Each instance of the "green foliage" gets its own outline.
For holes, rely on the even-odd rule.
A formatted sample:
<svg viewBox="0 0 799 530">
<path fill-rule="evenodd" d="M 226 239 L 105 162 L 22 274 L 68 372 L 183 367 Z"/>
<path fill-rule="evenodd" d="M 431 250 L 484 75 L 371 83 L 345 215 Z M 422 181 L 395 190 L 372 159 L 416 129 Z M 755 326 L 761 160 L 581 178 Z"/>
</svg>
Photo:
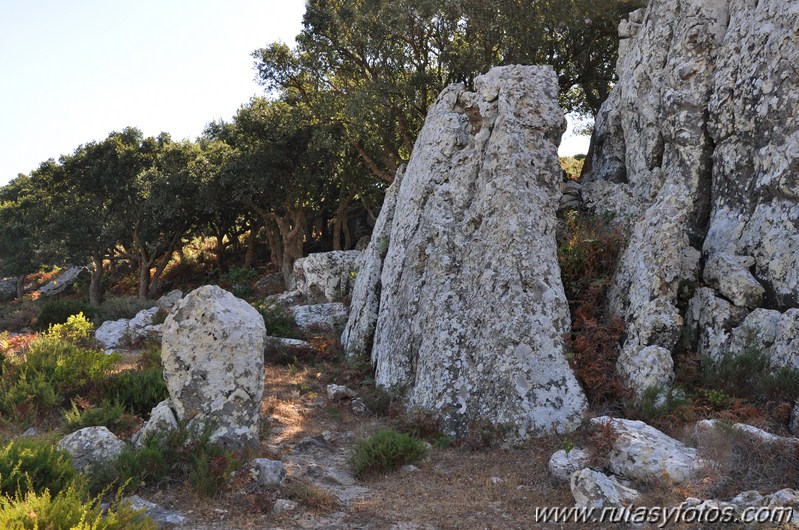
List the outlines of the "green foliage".
<svg viewBox="0 0 799 530">
<path fill-rule="evenodd" d="M 732 398 L 724 392 L 719 390 L 711 389 L 702 389 L 700 391 L 701 395 L 707 399 L 714 407 L 720 408 L 724 408 L 730 403 Z"/>
<path fill-rule="evenodd" d="M 376 473 L 393 470 L 410 463 L 424 456 L 426 449 L 425 444 L 420 440 L 398 432 L 392 429 L 379 429 L 369 439 L 361 442 L 355 448 L 350 460 L 351 465 L 356 476 L 364 476 Z"/>
<path fill-rule="evenodd" d="M 574 157 L 560 157 L 560 163 L 561 167 L 566 173 L 571 180 L 579 180 L 581 175 L 582 170 L 585 158 L 584 156 L 580 158 Z"/>
<path fill-rule="evenodd" d="M 260 311 L 264 319 L 267 332 L 269 336 L 289 338 L 301 338 L 301 334 L 298 329 L 293 315 L 280 305 L 276 304 L 261 307 Z"/>
<path fill-rule="evenodd" d="M 49 300 L 43 303 L 39 312 L 37 323 L 37 328 L 41 330 L 46 330 L 52 325 L 66 323 L 70 316 L 81 313 L 91 320 L 95 313 L 93 309 L 86 304 L 75 300 L 64 299 L 62 300 Z"/>
<path fill-rule="evenodd" d="M 69 316 L 64 324 L 53 324 L 49 326 L 46 336 L 50 337 L 57 340 L 63 340 L 78 345 L 89 345 L 93 339 L 94 325 L 86 318 L 82 312 Z"/>
<path fill-rule="evenodd" d="M 742 350 L 737 353 L 727 352 L 715 359 L 706 357 L 701 360 L 700 384 L 705 388 L 718 391 L 730 396 L 764 401 L 774 399 L 793 401 L 799 396 L 799 370 L 789 367 L 775 367 L 768 353 L 756 341 L 756 337 L 753 333 L 747 339 Z"/>
<path fill-rule="evenodd" d="M 128 296 L 108 296 L 102 302 L 100 306 L 96 310 L 94 321 L 98 324 L 109 320 L 130 319 L 134 317 L 139 311 L 153 307 L 154 302 L 149 300 L 142 300 L 136 297 Z"/>
<path fill-rule="evenodd" d="M 259 274 L 255 269 L 238 267 L 234 266 L 229 269 L 229 271 L 221 275 L 220 282 L 224 285 L 234 286 L 248 284 L 255 281 L 259 278 Z"/>
<path fill-rule="evenodd" d="M 677 408 L 690 403 L 684 390 L 676 386 L 665 387 L 661 385 L 656 385 L 647 389 L 641 398 L 639 405 L 641 415 L 645 421 L 650 421 L 660 417 L 674 413 Z"/>
<path fill-rule="evenodd" d="M 72 465 L 70 456 L 66 451 L 58 450 L 49 442 L 37 439 L 23 437 L 0 446 L 0 494 L 7 496 L 24 495 L 31 493 L 39 494 L 46 490 L 56 495 L 67 487 L 78 474 Z"/>
<path fill-rule="evenodd" d="M 65 530 L 155 530 L 156 526 L 153 521 L 126 505 L 122 505 L 119 499 L 106 510 L 100 507 L 101 497 L 88 498 L 84 489 L 75 484 L 56 494 L 46 490 L 40 493 L 32 492 L 11 497 L 0 497 L 0 527 L 10 530 L 29 530 L 42 529 Z"/>
<path fill-rule="evenodd" d="M 71 431 L 75 431 L 85 427 L 96 426 L 104 426 L 113 432 L 118 434 L 127 431 L 136 425 L 137 421 L 135 417 L 127 413 L 124 406 L 118 402 L 112 402 L 106 399 L 96 406 L 92 405 L 85 409 L 80 409 L 75 401 L 72 402 L 72 408 L 64 413 L 68 429 Z"/>
<path fill-rule="evenodd" d="M 151 349 L 144 353 L 142 360 L 137 368 L 119 372 L 109 377 L 102 387 L 103 393 L 107 398 L 124 406 L 127 411 L 145 418 L 155 406 L 168 397 L 168 393 L 163 375 L 163 368 L 160 361 L 160 349 Z"/>
<path fill-rule="evenodd" d="M 0 379 L 0 411 L 4 414 L 25 417 L 45 412 L 55 405 L 60 405 L 101 385 L 118 360 L 118 356 L 109 356 L 99 351 L 79 346 L 55 334 L 45 333 L 37 337 L 31 344 L 25 356 L 6 363 L 6 367 Z"/>
</svg>

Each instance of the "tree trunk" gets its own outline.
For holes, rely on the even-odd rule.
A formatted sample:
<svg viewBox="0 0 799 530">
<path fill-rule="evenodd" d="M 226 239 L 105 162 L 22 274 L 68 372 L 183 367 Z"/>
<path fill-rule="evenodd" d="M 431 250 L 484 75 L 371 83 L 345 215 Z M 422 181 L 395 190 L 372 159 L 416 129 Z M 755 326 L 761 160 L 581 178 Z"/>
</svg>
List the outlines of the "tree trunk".
<svg viewBox="0 0 799 530">
<path fill-rule="evenodd" d="M 248 239 L 247 246 L 243 268 L 247 269 L 252 268 L 254 256 L 254 252 L 256 247 L 257 241 L 257 236 L 259 231 L 261 227 L 261 223 L 253 220 L 252 225 Z"/>
<path fill-rule="evenodd" d="M 224 234 L 217 233 L 215 236 L 216 240 L 216 245 L 215 250 L 218 274 L 220 277 L 223 272 L 224 260 Z"/>
<path fill-rule="evenodd" d="M 141 251 L 139 261 L 139 273 L 138 294 L 138 298 L 143 301 L 147 299 L 150 286 L 150 270 L 151 262 L 147 257 L 145 253 Z"/>
<path fill-rule="evenodd" d="M 271 263 L 275 265 L 278 269 L 282 266 L 283 254 L 282 245 L 279 231 L 274 222 L 270 222 L 271 220 L 265 221 L 266 233 L 270 251 L 270 257 Z"/>
<path fill-rule="evenodd" d="M 92 259 L 94 267 L 91 273 L 90 279 L 89 296 L 89 302 L 92 307 L 99 307 L 102 301 L 102 284 L 101 286 L 103 275 L 103 261 L 101 257 L 93 257 Z"/>
<path fill-rule="evenodd" d="M 334 221 L 333 234 L 333 251 L 342 250 L 341 239 L 342 232 L 344 233 L 345 239 L 343 250 L 347 250 L 351 244 L 349 231 L 347 226 L 348 220 L 348 213 L 350 205 L 352 199 L 352 195 L 346 192 L 343 188 L 340 193 L 338 207 Z"/>
<path fill-rule="evenodd" d="M 17 278 L 16 285 L 16 297 L 18 300 L 22 300 L 24 293 L 24 289 L 26 274 L 22 274 Z"/>
</svg>

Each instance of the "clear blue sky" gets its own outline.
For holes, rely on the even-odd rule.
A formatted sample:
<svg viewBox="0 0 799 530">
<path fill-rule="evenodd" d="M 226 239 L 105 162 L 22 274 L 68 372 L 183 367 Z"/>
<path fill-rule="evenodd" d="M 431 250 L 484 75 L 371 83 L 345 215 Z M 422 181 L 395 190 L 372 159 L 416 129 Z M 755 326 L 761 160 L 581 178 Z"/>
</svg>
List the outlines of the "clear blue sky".
<svg viewBox="0 0 799 530">
<path fill-rule="evenodd" d="M 300 30 L 305 1 L 299 0 L 0 0 L 0 186 L 21 173 L 29 173 L 45 160 L 71 152 L 81 144 L 105 138 L 110 132 L 130 125 L 140 128 L 146 136 L 168 131 L 174 139 L 195 138 L 210 120 L 231 118 L 239 106 L 263 91 L 254 80 L 252 51 L 278 39 L 290 44 Z M 586 138 L 574 148 L 565 135 L 561 153 L 585 152 Z"/>
</svg>

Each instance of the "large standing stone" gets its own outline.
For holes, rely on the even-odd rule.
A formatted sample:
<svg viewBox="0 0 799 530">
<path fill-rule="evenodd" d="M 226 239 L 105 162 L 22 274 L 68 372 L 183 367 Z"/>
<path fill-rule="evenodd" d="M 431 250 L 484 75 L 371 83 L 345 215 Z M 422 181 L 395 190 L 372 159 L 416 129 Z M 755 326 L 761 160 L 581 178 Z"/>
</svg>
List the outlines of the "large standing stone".
<svg viewBox="0 0 799 530">
<path fill-rule="evenodd" d="M 259 312 L 247 303 L 216 286 L 206 285 L 191 292 L 178 303 L 165 321 L 162 346 L 164 373 L 172 404 L 179 419 L 188 421 L 190 427 L 201 428 L 210 424 L 214 429 L 212 438 L 234 448 L 257 445 L 259 432 L 258 423 L 264 383 L 263 356 L 266 332 L 263 319 Z"/>
<path fill-rule="evenodd" d="M 293 275 L 296 290 L 303 294 L 310 303 L 338 302 L 349 296 L 361 263 L 362 251 L 350 250 L 352 251 L 335 251 L 311 254 L 294 262 Z"/>
<path fill-rule="evenodd" d="M 557 265 L 555 231 L 561 172 L 557 156 L 557 144 L 566 124 L 557 102 L 557 79 L 551 67 L 499 67 L 475 79 L 475 92 L 467 92 L 461 84 L 447 87 L 430 109 L 399 188 L 380 284 L 380 301 L 372 354 L 377 384 L 401 395 L 406 405 L 440 413 L 449 433 L 464 433 L 475 420 L 509 427 L 509 437 L 518 439 L 550 431 L 564 432 L 578 426 L 586 406 L 586 399 L 563 354 L 563 335 L 569 331 L 569 312 Z M 355 306 L 365 301 L 355 298 Z"/>
<path fill-rule="evenodd" d="M 386 192 L 382 207 L 367 247 L 364 252 L 362 265 L 354 284 L 349 316 L 347 323 L 341 338 L 341 343 L 346 353 L 351 356 L 367 356 L 371 351 L 380 304 L 381 286 L 381 276 L 384 259 L 388 251 L 390 236 L 398 193 L 406 167 L 402 166 L 397 171 L 393 182 Z"/>
</svg>

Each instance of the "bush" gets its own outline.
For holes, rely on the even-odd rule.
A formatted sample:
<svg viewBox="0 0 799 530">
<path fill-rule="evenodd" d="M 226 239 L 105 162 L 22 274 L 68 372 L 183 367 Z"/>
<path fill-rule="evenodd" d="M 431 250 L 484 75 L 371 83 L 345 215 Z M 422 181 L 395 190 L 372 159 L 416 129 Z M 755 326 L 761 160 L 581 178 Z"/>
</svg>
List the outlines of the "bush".
<svg viewBox="0 0 799 530">
<path fill-rule="evenodd" d="M 234 267 L 227 272 L 221 275 L 220 279 L 220 283 L 231 288 L 234 295 L 241 298 L 245 298 L 252 295 L 253 291 L 251 284 L 259 278 L 259 274 L 255 269 L 249 268 Z"/>
<path fill-rule="evenodd" d="M 132 510 L 129 506 L 123 506 L 118 500 L 105 511 L 100 505 L 100 498 L 89 499 L 82 487 L 74 485 L 54 495 L 46 490 L 40 493 L 30 492 L 12 497 L 0 496 L 0 527 L 10 530 L 35 529 L 118 530 L 153 530 L 157 528 L 153 521 L 137 511 Z"/>
<path fill-rule="evenodd" d="M 379 429 L 368 440 L 360 442 L 356 447 L 351 457 L 350 462 L 356 476 L 364 476 L 385 471 L 393 470 L 410 463 L 422 457 L 426 452 L 426 446 L 422 441 L 407 435 L 402 434 L 392 429 Z"/>
<path fill-rule="evenodd" d="M 137 425 L 137 419 L 126 412 L 124 406 L 117 402 L 112 403 L 106 399 L 101 402 L 99 406 L 91 406 L 82 409 L 77 405 L 76 401 L 72 401 L 72 407 L 70 411 L 65 412 L 65 420 L 70 431 L 76 431 L 84 427 L 97 426 L 104 426 L 116 434 L 119 435 L 127 432 Z"/>
<path fill-rule="evenodd" d="M 280 305 L 275 304 L 259 308 L 264 320 L 268 336 L 290 338 L 301 338 L 301 334 L 298 329 L 296 322 L 292 314 Z"/>
<path fill-rule="evenodd" d="M 94 339 L 93 334 L 94 326 L 81 312 L 74 315 L 69 316 L 65 323 L 50 325 L 45 335 L 54 339 L 67 341 L 73 344 L 88 346 L 92 344 Z"/>
<path fill-rule="evenodd" d="M 79 301 L 65 299 L 67 300 L 49 300 L 43 303 L 39 312 L 36 324 L 37 329 L 42 330 L 46 330 L 52 325 L 65 323 L 70 316 L 82 313 L 92 320 L 95 315 L 95 311 L 87 304 Z"/>
<path fill-rule="evenodd" d="M 8 496 L 25 495 L 30 492 L 38 494 L 48 489 L 52 494 L 57 494 L 68 486 L 77 475 L 76 471 L 71 462 L 71 457 L 66 451 L 58 450 L 48 442 L 31 438 L 20 438 L 0 447 L 0 494 Z"/>
<path fill-rule="evenodd" d="M 103 386 L 103 396 L 124 406 L 127 411 L 138 416 L 146 417 L 156 405 L 168 397 L 168 393 L 163 374 L 163 369 L 160 358 L 160 350 L 152 349 L 145 352 L 136 369 L 122 371 L 109 377 Z"/>
<path fill-rule="evenodd" d="M 156 303 L 150 300 L 144 302 L 137 297 L 110 296 L 103 301 L 96 312 L 96 316 L 93 320 L 99 324 L 108 320 L 131 319 L 141 310 L 153 307 Z"/>
<path fill-rule="evenodd" d="M 313 484 L 305 481 L 293 478 L 289 478 L 281 488 L 282 494 L 287 498 L 296 502 L 306 508 L 314 511 L 326 513 L 332 511 L 338 507 L 338 502 L 335 496 Z"/>
</svg>

